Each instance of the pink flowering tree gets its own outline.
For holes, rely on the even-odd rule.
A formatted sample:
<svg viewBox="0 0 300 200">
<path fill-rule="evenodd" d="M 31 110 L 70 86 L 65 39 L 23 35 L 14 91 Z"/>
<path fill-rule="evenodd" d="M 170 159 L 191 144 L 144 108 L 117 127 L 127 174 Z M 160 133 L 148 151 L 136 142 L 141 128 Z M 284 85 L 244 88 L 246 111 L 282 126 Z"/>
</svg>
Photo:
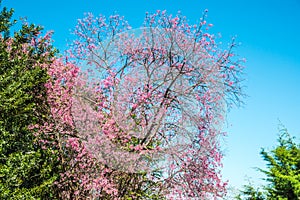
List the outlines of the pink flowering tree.
<svg viewBox="0 0 300 200">
<path fill-rule="evenodd" d="M 235 46 L 234 40 L 226 51 L 217 47 L 213 35 L 209 34 L 209 29 L 212 25 L 205 22 L 205 14 L 198 25 L 189 25 L 184 17 L 179 14 L 175 16 L 167 15 L 165 11 L 158 11 L 153 14 L 146 14 L 143 27 L 133 30 L 122 17 L 115 15 L 107 19 L 103 16 L 95 17 L 91 14 L 78 21 L 75 32 L 77 38 L 72 45 L 65 62 L 58 60 L 47 70 L 52 79 L 46 84 L 49 93 L 48 101 L 51 106 L 53 121 L 44 125 L 41 130 L 45 135 L 54 134 L 56 145 L 60 150 L 65 169 L 56 185 L 61 189 L 61 197 L 76 199 L 165 199 L 212 199 L 224 196 L 226 192 L 226 182 L 222 181 L 220 173 L 222 155 L 219 140 L 223 135 L 220 127 L 227 109 L 233 103 L 240 103 L 241 90 L 240 85 L 242 68 L 233 51 Z"/>
</svg>

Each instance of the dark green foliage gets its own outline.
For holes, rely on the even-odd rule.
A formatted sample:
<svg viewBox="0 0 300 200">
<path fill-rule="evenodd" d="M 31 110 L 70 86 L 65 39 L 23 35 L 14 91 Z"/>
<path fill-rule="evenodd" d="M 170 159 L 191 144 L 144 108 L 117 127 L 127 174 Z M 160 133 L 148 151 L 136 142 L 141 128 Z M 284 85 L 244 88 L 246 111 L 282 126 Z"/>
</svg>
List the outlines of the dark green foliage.
<svg viewBox="0 0 300 200">
<path fill-rule="evenodd" d="M 8 8 L 4 7 L 0 14 L 0 31 L 2 35 L 5 39 L 9 37 L 9 32 L 10 28 L 16 21 L 11 22 L 11 20 L 10 20 L 13 14 L 13 9 L 8 10 L 6 9 Z M 0 6 L 2 1 L 3 0 L 0 0 Z"/>
<path fill-rule="evenodd" d="M 48 75 L 42 67 L 43 64 L 50 64 L 52 59 L 55 54 L 53 47 L 46 44 L 48 38 L 39 40 L 41 28 L 36 26 L 23 24 L 22 29 L 10 36 L 10 27 L 16 22 L 10 22 L 14 10 L 7 10 L 5 7 L 0 14 L 0 118 L 0 199 L 54 199 L 53 182 L 58 176 L 59 164 L 57 160 L 56 151 L 49 148 L 43 148 L 34 135 L 34 130 L 29 130 L 28 126 L 32 124 L 36 124 L 46 120 L 49 112 L 46 101 L 46 90 L 44 85 L 48 79 Z M 31 41 L 38 41 L 36 44 L 30 44 Z"/>
</svg>

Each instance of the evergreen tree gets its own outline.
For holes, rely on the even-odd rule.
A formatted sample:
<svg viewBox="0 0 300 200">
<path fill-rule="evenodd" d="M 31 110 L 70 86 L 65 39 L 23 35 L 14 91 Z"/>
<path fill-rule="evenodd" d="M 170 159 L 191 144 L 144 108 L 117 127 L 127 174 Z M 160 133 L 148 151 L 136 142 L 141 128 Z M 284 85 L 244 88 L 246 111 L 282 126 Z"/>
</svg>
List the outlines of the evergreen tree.
<svg viewBox="0 0 300 200">
<path fill-rule="evenodd" d="M 47 119 L 49 108 L 47 105 L 45 96 L 46 92 L 44 85 L 49 78 L 46 71 L 43 66 L 51 63 L 55 55 L 56 51 L 51 45 L 51 39 L 49 34 L 41 36 L 42 27 L 24 23 L 21 29 L 11 34 L 10 31 L 16 21 L 12 21 L 13 9 L 3 8 L 0 14 L 0 199 L 55 199 L 53 183 L 58 176 L 59 165 L 55 149 L 42 146 L 35 134 L 35 130 L 31 126 Z"/>
<path fill-rule="evenodd" d="M 249 182 L 248 184 L 243 186 L 243 189 L 237 197 L 236 195 L 236 199 L 239 200 L 265 200 L 266 198 L 264 191 L 260 191 L 262 190 L 260 188 L 256 188 L 253 184 Z"/>
<path fill-rule="evenodd" d="M 256 199 L 287 200 L 300 200 L 300 144 L 295 143 L 295 138 L 291 137 L 286 128 L 282 128 L 279 135 L 278 142 L 279 143 L 277 147 L 269 152 L 262 148 L 261 154 L 263 158 L 267 163 L 267 169 L 258 169 L 265 174 L 267 178 L 265 180 L 269 183 L 263 187 L 263 192 L 256 189 L 251 185 L 246 185 L 241 193 L 236 199 L 258 200 Z M 262 195 L 266 193 L 266 196 Z"/>
<path fill-rule="evenodd" d="M 261 154 L 263 158 L 267 163 L 267 170 L 260 169 L 261 172 L 265 173 L 267 177 L 266 180 L 269 184 L 266 187 L 268 199 L 277 199 L 296 200 L 300 198 L 300 145 L 295 143 L 293 139 L 289 134 L 285 128 L 280 131 L 280 135 L 278 140 L 279 144 L 275 149 L 270 152 L 265 151 L 265 149 L 262 149 Z"/>
</svg>

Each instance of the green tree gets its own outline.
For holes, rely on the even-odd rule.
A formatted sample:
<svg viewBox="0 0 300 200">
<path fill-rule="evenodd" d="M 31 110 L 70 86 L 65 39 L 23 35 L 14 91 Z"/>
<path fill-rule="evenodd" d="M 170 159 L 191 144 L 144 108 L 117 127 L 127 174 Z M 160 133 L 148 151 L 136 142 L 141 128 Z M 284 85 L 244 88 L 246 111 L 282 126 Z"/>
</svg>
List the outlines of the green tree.
<svg viewBox="0 0 300 200">
<path fill-rule="evenodd" d="M 282 128 L 279 137 L 278 141 L 279 145 L 275 149 L 270 152 L 265 151 L 265 149 L 262 149 L 261 154 L 263 158 L 267 163 L 267 170 L 258 169 L 262 172 L 267 176 L 266 180 L 269 184 L 265 188 L 269 199 L 277 199 L 296 200 L 300 198 L 300 144 L 296 144 L 293 139 L 289 134 L 286 128 Z"/>
<path fill-rule="evenodd" d="M 0 199 L 55 199 L 55 193 L 53 183 L 58 178 L 59 166 L 56 150 L 48 147 L 42 146 L 38 139 L 35 135 L 35 131 L 29 127 L 47 119 L 49 109 L 47 105 L 45 96 L 46 92 L 44 85 L 49 78 L 46 71 L 43 66 L 51 63 L 55 55 L 56 51 L 51 45 L 51 39 L 49 34 L 41 36 L 42 27 L 23 23 L 22 28 L 10 34 L 11 27 L 17 22 L 11 20 L 13 13 L 13 9 L 3 8 L 0 14 Z"/>
<path fill-rule="evenodd" d="M 264 190 L 263 192 L 260 188 L 256 188 L 249 180 L 249 182 L 248 184 L 243 186 L 243 190 L 241 190 L 239 195 L 237 196 L 236 197 L 237 200 L 265 200 L 266 198 Z"/>
<path fill-rule="evenodd" d="M 278 146 L 274 149 L 269 152 L 262 148 L 261 154 L 263 158 L 267 163 L 267 169 L 257 169 L 266 175 L 266 180 L 268 184 L 263 187 L 264 192 L 266 195 L 266 199 L 277 200 L 300 200 L 300 144 L 295 143 L 295 138 L 291 137 L 286 128 L 281 128 L 278 140 Z M 243 199 L 240 197 L 248 195 L 249 198 L 243 198 L 246 199 L 258 199 L 259 191 L 250 185 L 245 186 L 245 190 L 241 191 L 241 195 L 236 199 Z"/>
</svg>

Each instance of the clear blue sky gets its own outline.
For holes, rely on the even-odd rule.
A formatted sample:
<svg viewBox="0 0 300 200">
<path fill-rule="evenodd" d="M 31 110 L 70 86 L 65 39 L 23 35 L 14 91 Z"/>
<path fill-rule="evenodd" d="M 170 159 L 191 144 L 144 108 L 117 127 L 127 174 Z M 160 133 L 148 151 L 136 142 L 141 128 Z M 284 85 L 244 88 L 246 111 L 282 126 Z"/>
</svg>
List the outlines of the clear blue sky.
<svg viewBox="0 0 300 200">
<path fill-rule="evenodd" d="M 146 11 L 152 12 L 165 9 L 170 13 L 176 14 L 179 9 L 192 23 L 197 22 L 205 8 L 209 10 L 208 21 L 215 26 L 210 30 L 215 33 L 221 33 L 223 37 L 219 40 L 225 43 L 229 42 L 232 36 L 238 36 L 238 41 L 243 44 L 237 49 L 237 53 L 248 59 L 246 71 L 245 92 L 249 97 L 245 99 L 245 105 L 237 109 L 232 109 L 228 116 L 226 128 L 228 134 L 223 147 L 226 154 L 224 161 L 224 178 L 229 179 L 231 186 L 240 187 L 244 182 L 245 176 L 252 177 L 255 182 L 259 183 L 260 173 L 252 168 L 257 167 L 263 167 L 264 163 L 259 154 L 261 147 L 271 148 L 276 145 L 278 119 L 286 126 L 292 135 L 300 138 L 300 30 L 300 0 L 225 0 L 172 0 L 106 0 L 59 0 L 46 1 L 34 0 L 3 0 L 3 6 L 15 8 L 15 17 L 27 16 L 29 22 L 42 25 L 48 30 L 55 30 L 54 39 L 57 48 L 64 50 L 67 39 L 71 37 L 70 30 L 75 26 L 77 18 L 82 18 L 84 12 L 92 12 L 96 15 L 100 14 L 109 15 L 117 12 L 125 17 L 134 28 L 141 25 Z"/>
</svg>

